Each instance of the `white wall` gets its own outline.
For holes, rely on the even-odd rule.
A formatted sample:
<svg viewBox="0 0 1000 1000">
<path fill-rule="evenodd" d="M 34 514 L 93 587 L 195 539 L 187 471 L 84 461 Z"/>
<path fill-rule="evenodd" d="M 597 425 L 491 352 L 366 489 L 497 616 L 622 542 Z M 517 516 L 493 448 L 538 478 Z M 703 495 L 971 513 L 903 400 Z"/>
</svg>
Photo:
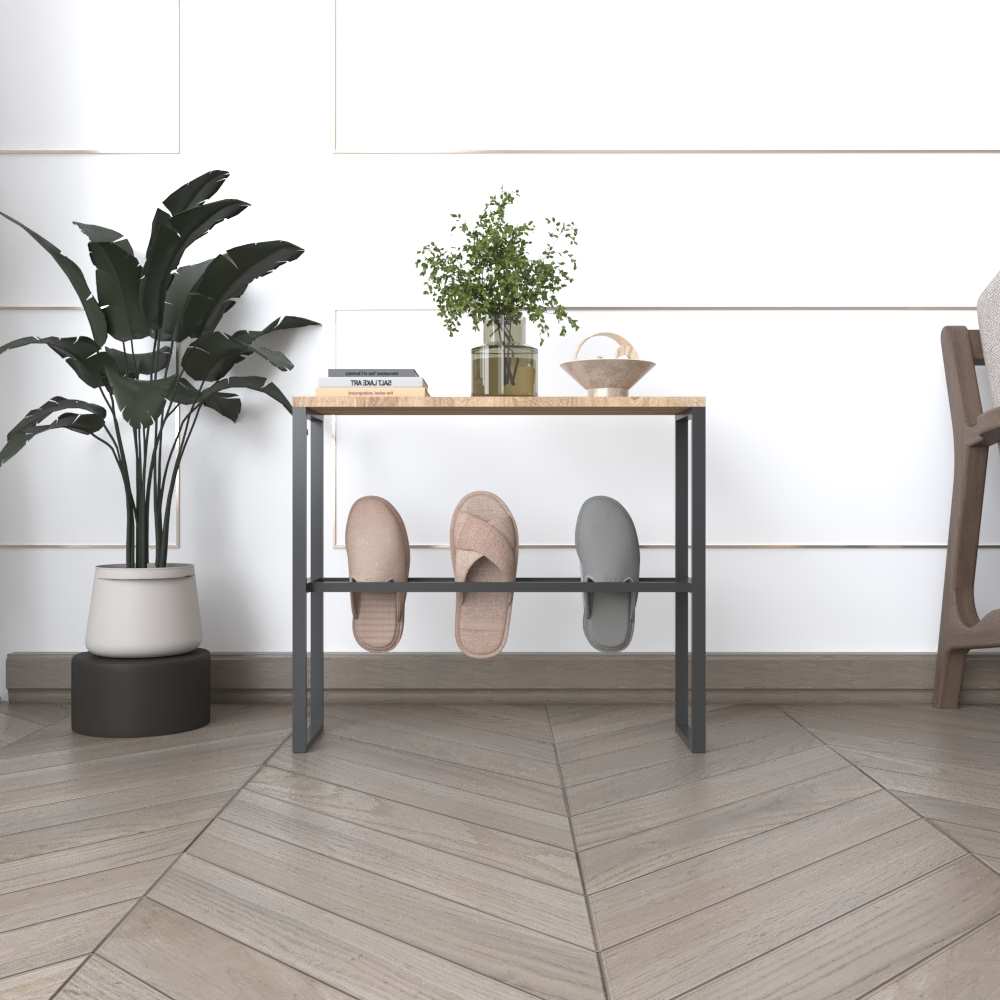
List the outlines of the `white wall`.
<svg viewBox="0 0 1000 1000">
<path fill-rule="evenodd" d="M 757 3 L 513 2 L 350 0 L 319 0 L 180 0 L 144 0 L 115 22 L 115 44 L 163 71 L 136 111 L 141 74 L 117 78 L 130 98 L 108 102 L 98 60 L 70 60 L 81 0 L 49 0 L 20 10 L 4 36 L 35 75 L 0 99 L 0 204 L 86 263 L 74 218 L 121 228 L 141 248 L 152 209 L 174 186 L 210 167 L 232 171 L 225 193 L 253 207 L 203 240 L 205 254 L 250 239 L 287 238 L 307 253 L 253 289 L 233 320 L 265 321 L 290 311 L 324 322 L 285 339 L 297 369 L 279 380 L 289 393 L 306 391 L 332 362 L 415 364 L 438 394 L 467 391 L 470 334 L 449 341 L 423 295 L 412 261 L 423 242 L 446 237 L 449 211 L 474 212 L 499 185 L 520 189 L 524 214 L 572 219 L 580 226 L 579 278 L 565 296 L 585 333 L 613 328 L 658 364 L 642 385 L 649 391 L 709 396 L 709 647 L 718 650 L 929 650 L 935 645 L 950 478 L 950 445 L 938 337 L 944 323 L 975 325 L 975 297 L 1000 266 L 1000 126 L 993 111 L 989 51 L 1000 17 L 989 2 Z M 573 573 L 572 526 L 578 504 L 594 491 L 619 495 L 635 512 L 650 573 L 669 572 L 671 439 L 654 419 L 478 419 L 464 422 L 341 421 L 330 433 L 330 564 L 344 567 L 332 536 L 356 495 L 383 492 L 402 510 L 415 544 L 441 546 L 453 504 L 469 488 L 492 488 L 510 500 L 521 525 L 526 573 Z M 183 476 L 177 559 L 196 562 L 208 646 L 218 651 L 289 649 L 290 421 L 268 400 L 251 400 L 239 425 L 203 423 Z M 119 559 L 120 513 L 109 456 L 95 443 L 48 434 L 0 471 L 0 651 L 81 648 L 93 564 Z M 58 270 L 20 232 L 0 228 L 0 337 L 79 332 L 82 318 Z M 0 429 L 54 393 L 76 388 L 59 361 L 39 349 L 0 357 Z M 519 598 L 508 649 L 582 650 L 576 597 Z M 412 596 L 402 649 L 452 649 L 451 597 Z M 1000 603 L 1000 484 L 991 478 L 980 588 L 984 608 Z M 648 594 L 641 602 L 635 650 L 662 649 L 670 602 Z M 568 338 L 542 347 L 541 392 L 573 391 L 559 366 L 576 344 Z M 328 599 L 328 648 L 352 650 L 345 600 Z M 448 573 L 447 551 L 418 548 L 414 572 Z"/>
</svg>

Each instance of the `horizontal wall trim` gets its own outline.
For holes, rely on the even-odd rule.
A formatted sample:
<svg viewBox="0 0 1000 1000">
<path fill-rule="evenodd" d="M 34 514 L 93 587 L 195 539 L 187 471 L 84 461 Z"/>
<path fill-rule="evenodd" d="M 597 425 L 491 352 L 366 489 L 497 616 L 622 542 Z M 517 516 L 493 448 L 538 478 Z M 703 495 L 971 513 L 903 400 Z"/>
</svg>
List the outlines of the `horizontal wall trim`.
<svg viewBox="0 0 1000 1000">
<path fill-rule="evenodd" d="M 456 653 L 326 653 L 325 686 L 329 699 L 443 701 L 516 700 L 633 701 L 672 700 L 672 654 L 638 653 L 619 656 L 590 653 L 509 653 L 490 661 L 473 660 Z M 717 704 L 744 701 L 930 703 L 935 663 L 934 653 L 861 653 L 717 653 L 708 655 L 708 698 Z M 287 653 L 229 653 L 213 654 L 213 694 L 216 701 L 287 701 L 290 693 L 291 655 Z M 7 684 L 12 700 L 66 700 L 69 690 L 71 653 L 14 652 L 7 656 Z M 972 654 L 966 674 L 963 698 L 967 703 L 1000 703 L 1000 653 Z"/>
<path fill-rule="evenodd" d="M 683 305 L 643 305 L 637 306 L 615 305 L 569 305 L 565 308 L 570 312 L 950 312 L 977 312 L 976 305 L 729 305 L 723 306 L 687 304 Z M 434 312 L 432 308 L 367 306 L 337 306 L 334 312 Z M 82 307 L 70 304 L 50 305 L 0 305 L 0 311 L 73 311 L 82 312 Z"/>
<path fill-rule="evenodd" d="M 615 305 L 566 305 L 568 312 L 957 312 L 977 312 L 976 305 L 734 305 L 721 306 L 686 304 L 682 305 L 643 305 L 637 306 Z M 387 307 L 375 306 L 338 306 L 334 312 L 389 312 L 435 312 L 433 308 L 401 306 Z M 48 308 L 44 307 L 5 307 L 0 308 Z M 59 308 L 77 309 L 77 306 L 64 306 Z"/>
<path fill-rule="evenodd" d="M 793 148 L 786 147 L 738 148 L 579 148 L 569 149 L 544 147 L 422 150 L 418 149 L 341 149 L 334 141 L 334 155 L 341 156 L 477 156 L 492 155 L 527 156 L 557 156 L 576 155 L 599 156 L 630 156 L 639 155 L 662 156 L 713 156 L 772 155 L 779 156 L 798 155 L 817 156 L 926 155 L 993 156 L 1000 155 L 1000 149 L 986 148 Z"/>
<path fill-rule="evenodd" d="M 705 547 L 710 550 L 806 550 L 810 551 L 839 550 L 851 551 L 856 550 L 943 550 L 947 548 L 946 543 L 875 543 L 869 544 L 795 543 L 709 543 Z M 518 550 L 575 550 L 575 545 L 571 543 L 519 543 Z M 443 543 L 410 543 L 411 549 L 450 551 L 450 545 Z M 667 543 L 640 544 L 640 550 L 673 550 L 675 546 Z M 979 550 L 1000 549 L 1000 543 L 984 543 L 979 546 Z M 346 545 L 342 542 L 336 542 L 331 547 L 336 550 L 346 550 Z"/>
</svg>

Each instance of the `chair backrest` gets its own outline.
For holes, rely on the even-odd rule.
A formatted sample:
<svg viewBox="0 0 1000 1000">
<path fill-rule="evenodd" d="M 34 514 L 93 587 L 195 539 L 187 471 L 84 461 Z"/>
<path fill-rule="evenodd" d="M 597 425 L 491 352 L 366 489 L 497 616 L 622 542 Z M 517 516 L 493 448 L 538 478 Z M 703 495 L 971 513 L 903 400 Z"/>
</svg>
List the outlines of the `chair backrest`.
<svg viewBox="0 0 1000 1000">
<path fill-rule="evenodd" d="M 983 412 L 982 398 L 976 373 L 976 366 L 985 364 L 979 331 L 960 326 L 947 326 L 942 329 L 942 348 L 953 430 L 957 438 L 965 427 L 973 426 Z"/>
</svg>

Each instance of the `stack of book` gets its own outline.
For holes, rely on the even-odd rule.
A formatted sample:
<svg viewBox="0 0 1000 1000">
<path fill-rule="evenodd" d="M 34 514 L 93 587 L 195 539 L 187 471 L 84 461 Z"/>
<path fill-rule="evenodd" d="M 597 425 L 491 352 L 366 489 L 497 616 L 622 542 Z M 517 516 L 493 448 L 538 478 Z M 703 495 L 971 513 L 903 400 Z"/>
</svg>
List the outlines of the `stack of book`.
<svg viewBox="0 0 1000 1000">
<path fill-rule="evenodd" d="M 330 369 L 326 378 L 320 379 L 317 394 L 321 396 L 342 397 L 428 397 L 426 382 L 412 369 Z"/>
</svg>

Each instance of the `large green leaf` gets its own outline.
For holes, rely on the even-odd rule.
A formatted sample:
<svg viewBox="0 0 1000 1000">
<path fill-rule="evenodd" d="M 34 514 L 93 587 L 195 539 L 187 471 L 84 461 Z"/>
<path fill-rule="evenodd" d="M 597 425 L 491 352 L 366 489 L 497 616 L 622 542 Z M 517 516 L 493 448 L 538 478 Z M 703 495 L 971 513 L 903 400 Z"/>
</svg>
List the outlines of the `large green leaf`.
<svg viewBox="0 0 1000 1000">
<path fill-rule="evenodd" d="M 89 242 L 96 243 L 114 243 L 119 246 L 134 258 L 134 252 L 129 242 L 125 236 L 112 229 L 97 225 L 73 222 L 87 237 Z"/>
<path fill-rule="evenodd" d="M 65 360 L 83 382 L 91 388 L 98 388 L 107 384 L 104 375 L 104 358 L 92 338 L 22 337 L 0 346 L 0 354 L 9 350 L 29 345 L 39 345 L 46 346 Z"/>
<path fill-rule="evenodd" d="M 216 193 L 229 176 L 228 171 L 214 170 L 205 173 L 181 186 L 165 198 L 163 204 L 171 215 L 175 215 L 201 204 Z"/>
<path fill-rule="evenodd" d="M 141 305 L 139 294 L 141 271 L 138 263 L 132 255 L 116 243 L 108 242 L 93 242 L 89 244 L 91 258 L 96 268 L 98 299 L 106 314 L 110 334 L 119 341 L 128 341 L 144 338 L 152 334 Z"/>
<path fill-rule="evenodd" d="M 57 247 L 45 238 L 11 216 L 0 211 L 0 215 L 20 228 L 35 240 L 53 259 L 69 280 L 83 308 L 89 323 L 93 339 L 99 347 L 104 345 L 107 335 L 107 327 L 104 315 L 97 300 L 91 291 L 79 267 Z"/>
<path fill-rule="evenodd" d="M 279 402 L 288 412 L 292 412 L 291 404 L 281 390 L 273 383 L 261 376 L 237 376 L 219 380 L 201 392 L 199 399 L 207 405 L 207 401 L 217 394 L 236 389 L 248 389 L 260 392 Z"/>
<path fill-rule="evenodd" d="M 260 344 L 248 344 L 250 351 L 268 361 L 271 365 L 281 371 L 288 371 L 292 370 L 294 366 L 290 359 L 282 352 L 275 349 L 265 347 Z"/>
<path fill-rule="evenodd" d="M 239 396 L 233 393 L 219 392 L 214 394 L 204 401 L 205 407 L 213 410 L 235 423 L 238 419 L 241 412 L 242 402 Z"/>
<path fill-rule="evenodd" d="M 277 331 L 320 325 L 319 322 L 295 316 L 281 316 L 260 330 L 240 330 L 233 334 L 234 338 L 248 343 L 252 343 L 261 337 Z"/>
<path fill-rule="evenodd" d="M 107 379 L 119 409 L 127 423 L 134 428 L 150 426 L 160 415 L 164 407 L 170 378 L 155 380 L 141 380 L 124 376 L 111 366 L 107 366 Z"/>
<path fill-rule="evenodd" d="M 158 209 L 153 219 L 141 285 L 141 301 L 146 316 L 154 326 L 159 326 L 163 319 L 164 297 L 172 275 L 188 246 L 220 222 L 239 214 L 249 205 L 245 202 L 226 199 L 192 207 L 172 216 Z"/>
<path fill-rule="evenodd" d="M 30 412 L 8 433 L 5 447 L 0 452 L 0 466 L 17 453 L 32 439 L 40 434 L 51 430 L 62 429 L 89 435 L 101 431 L 107 411 L 101 406 L 87 402 L 57 396 Z M 55 420 L 47 424 L 42 421 L 56 413 L 69 410 L 82 410 L 86 412 L 64 412 Z"/>
<path fill-rule="evenodd" d="M 249 354 L 249 348 L 218 331 L 209 331 L 191 342 L 183 356 L 181 364 L 184 371 L 193 378 L 202 381 L 219 379 L 228 374 L 232 367 Z"/>
<path fill-rule="evenodd" d="M 192 405 L 199 402 L 199 391 L 193 384 L 181 376 L 172 376 L 166 379 L 162 380 L 165 384 L 164 394 L 166 399 L 171 402 L 178 402 L 183 404 Z"/>
<path fill-rule="evenodd" d="M 252 282 L 301 255 L 303 249 L 284 241 L 270 241 L 234 247 L 214 259 L 193 286 L 183 310 L 179 325 L 179 335 L 183 337 L 195 337 L 214 330 L 220 319 Z"/>
<path fill-rule="evenodd" d="M 178 326 L 189 293 L 194 285 L 212 262 L 210 259 L 195 264 L 178 268 L 168 286 L 165 297 L 165 305 L 160 335 L 164 339 L 177 340 L 182 339 L 178 334 Z"/>
<path fill-rule="evenodd" d="M 172 357 L 172 345 L 167 344 L 160 347 L 156 353 L 152 352 L 134 353 L 106 348 L 104 354 L 112 359 L 118 372 L 132 378 L 140 374 L 149 375 L 164 371 L 168 366 Z"/>
<path fill-rule="evenodd" d="M 92 356 L 97 353 L 98 347 L 91 338 L 77 337 L 60 338 L 56 337 L 43 337 L 27 336 L 10 341 L 0 346 L 0 354 L 10 350 L 29 345 L 40 345 L 47 346 L 62 357 L 70 357 L 84 359 Z"/>
</svg>

